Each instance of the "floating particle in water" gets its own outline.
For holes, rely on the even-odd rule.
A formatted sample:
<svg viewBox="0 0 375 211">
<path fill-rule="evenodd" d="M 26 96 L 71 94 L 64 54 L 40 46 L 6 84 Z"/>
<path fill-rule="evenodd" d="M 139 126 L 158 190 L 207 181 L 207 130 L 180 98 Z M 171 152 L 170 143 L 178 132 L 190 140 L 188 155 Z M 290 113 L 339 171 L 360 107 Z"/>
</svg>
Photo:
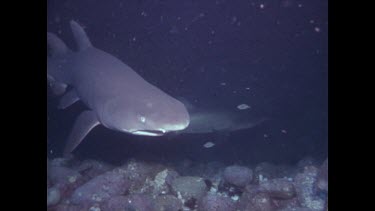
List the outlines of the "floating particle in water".
<svg viewBox="0 0 375 211">
<path fill-rule="evenodd" d="M 247 90 L 250 90 L 250 88 L 248 87 L 244 88 Z"/>
<path fill-rule="evenodd" d="M 316 32 L 320 32 L 321 31 L 319 27 L 315 27 L 314 30 Z"/>
<path fill-rule="evenodd" d="M 281 132 L 285 134 L 287 134 L 287 131 L 284 129 L 282 129 Z"/>
<path fill-rule="evenodd" d="M 221 82 L 220 85 L 222 86 L 226 86 L 226 83 L 225 82 Z"/>
<path fill-rule="evenodd" d="M 231 24 L 233 24 L 237 21 L 237 17 L 235 16 L 234 15 L 231 19 Z"/>
<path fill-rule="evenodd" d="M 136 41 L 136 37 L 133 37 L 132 40 L 134 43 Z"/>
<path fill-rule="evenodd" d="M 170 30 L 169 33 L 174 34 L 180 33 L 179 32 L 179 31 L 177 27 L 178 26 L 173 25 Z"/>
<path fill-rule="evenodd" d="M 282 0 L 281 3 L 281 7 L 288 8 L 288 7 L 292 7 L 294 4 L 295 3 L 291 0 Z"/>
<path fill-rule="evenodd" d="M 241 104 L 236 107 L 240 110 L 243 110 L 251 108 L 249 105 L 245 104 Z"/>
<path fill-rule="evenodd" d="M 216 145 L 212 142 L 206 142 L 203 146 L 206 148 L 210 148 Z"/>
<path fill-rule="evenodd" d="M 264 9 L 265 5 L 263 4 L 261 4 L 259 5 L 260 9 Z"/>
<path fill-rule="evenodd" d="M 268 138 L 270 136 L 268 134 L 264 134 L 263 136 L 264 138 Z"/>
<path fill-rule="evenodd" d="M 56 23 L 60 23 L 61 19 L 59 16 L 55 16 L 54 20 Z"/>
<path fill-rule="evenodd" d="M 141 15 L 145 17 L 149 15 L 144 11 L 143 12 L 142 10 Z"/>
<path fill-rule="evenodd" d="M 313 20 L 308 21 L 312 24 L 314 24 L 316 22 Z"/>
<path fill-rule="evenodd" d="M 193 23 L 203 18 L 204 16 L 205 18 L 205 13 L 200 13 L 199 15 L 195 16 L 191 22 L 192 23 Z"/>
</svg>

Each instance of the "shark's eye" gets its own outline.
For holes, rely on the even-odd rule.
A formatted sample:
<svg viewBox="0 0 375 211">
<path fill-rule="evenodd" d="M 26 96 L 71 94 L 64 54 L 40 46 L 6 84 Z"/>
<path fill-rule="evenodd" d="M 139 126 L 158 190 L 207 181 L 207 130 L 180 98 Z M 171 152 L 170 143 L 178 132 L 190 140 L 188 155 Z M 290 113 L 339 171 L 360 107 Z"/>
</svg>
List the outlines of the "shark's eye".
<svg viewBox="0 0 375 211">
<path fill-rule="evenodd" d="M 146 121 L 146 117 L 139 115 L 137 116 L 139 121 L 143 123 L 147 122 Z"/>
</svg>

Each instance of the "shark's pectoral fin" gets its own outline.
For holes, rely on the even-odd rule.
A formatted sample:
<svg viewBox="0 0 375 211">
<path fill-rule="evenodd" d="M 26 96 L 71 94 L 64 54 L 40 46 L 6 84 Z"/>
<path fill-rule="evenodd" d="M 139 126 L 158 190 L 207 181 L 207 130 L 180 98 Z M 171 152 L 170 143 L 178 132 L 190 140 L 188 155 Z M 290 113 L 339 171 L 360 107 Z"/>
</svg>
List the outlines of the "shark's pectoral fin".
<svg viewBox="0 0 375 211">
<path fill-rule="evenodd" d="M 82 141 L 89 132 L 96 126 L 100 123 L 97 118 L 94 112 L 92 111 L 83 111 L 78 117 L 68 138 L 66 146 L 64 150 L 64 156 L 65 156 L 72 152 Z"/>
<path fill-rule="evenodd" d="M 58 107 L 58 109 L 64 109 L 72 105 L 79 100 L 80 100 L 75 90 L 71 90 L 65 94 L 60 100 Z"/>
</svg>

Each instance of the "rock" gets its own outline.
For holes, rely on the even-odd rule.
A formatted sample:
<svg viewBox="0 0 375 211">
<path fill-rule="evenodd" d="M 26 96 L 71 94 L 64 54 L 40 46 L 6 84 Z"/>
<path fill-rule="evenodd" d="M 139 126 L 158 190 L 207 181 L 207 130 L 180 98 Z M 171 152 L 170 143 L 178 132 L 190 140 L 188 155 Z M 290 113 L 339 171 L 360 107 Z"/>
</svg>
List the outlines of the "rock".
<svg viewBox="0 0 375 211">
<path fill-rule="evenodd" d="M 251 185 L 246 186 L 242 195 L 238 203 L 238 210 L 243 211 L 251 210 L 252 211 L 271 211 L 276 209 L 276 206 L 271 198 L 268 194 L 268 193 L 260 191 L 260 189 L 259 185 L 253 184 L 249 184 Z"/>
<path fill-rule="evenodd" d="M 142 210 L 153 211 L 154 209 L 153 201 L 151 197 L 147 195 L 141 194 L 135 194 L 133 195 L 129 195 L 126 200 L 128 203 L 125 208 L 125 210 L 137 210 L 141 211 Z"/>
<path fill-rule="evenodd" d="M 314 158 L 308 156 L 306 157 L 305 157 L 298 162 L 297 164 L 297 168 L 298 168 L 303 171 L 304 168 L 308 166 L 317 166 L 317 162 L 318 163 Z"/>
<path fill-rule="evenodd" d="M 84 210 L 82 206 L 77 205 L 63 204 L 58 204 L 58 205 L 52 208 L 49 208 L 48 211 L 80 211 Z"/>
<path fill-rule="evenodd" d="M 206 185 L 203 178 L 197 177 L 187 176 L 183 176 L 185 177 L 180 177 L 173 180 L 172 185 L 172 190 L 175 195 L 185 203 L 187 201 L 192 198 L 198 200 L 204 196 L 207 191 L 206 189 Z"/>
<path fill-rule="evenodd" d="M 159 195 L 161 196 L 157 196 L 154 201 L 154 206 L 156 211 L 173 211 L 182 210 L 183 206 L 182 202 L 176 197 L 172 195 Z"/>
<path fill-rule="evenodd" d="M 48 161 L 49 166 L 53 166 L 58 167 L 56 166 L 63 167 L 68 167 L 74 162 L 73 157 L 67 157 L 65 158 L 56 158 L 52 159 L 49 163 Z"/>
<path fill-rule="evenodd" d="M 152 198 L 149 196 L 142 194 L 133 194 L 135 195 L 121 196 L 117 196 L 113 197 L 107 201 L 106 205 L 105 210 L 118 211 L 144 211 L 142 210 L 152 211 L 154 210 L 153 205 Z"/>
<path fill-rule="evenodd" d="M 270 197 L 265 193 L 258 193 L 251 199 L 250 203 L 248 203 L 245 210 L 260 211 L 271 211 L 276 210 L 276 209 Z"/>
<path fill-rule="evenodd" d="M 293 182 L 283 178 L 278 178 L 280 179 L 272 179 L 265 181 L 260 182 L 259 185 L 259 190 L 263 192 L 266 192 L 270 197 L 278 199 L 289 199 L 295 197 L 296 193 L 295 194 L 295 189 L 293 183 Z"/>
<path fill-rule="evenodd" d="M 316 185 L 318 189 L 324 191 L 328 191 L 328 159 L 326 159 L 323 163 L 319 170 L 319 171 L 317 179 Z"/>
<path fill-rule="evenodd" d="M 278 171 L 278 167 L 275 165 L 270 163 L 264 162 L 257 165 L 254 170 L 254 183 L 258 183 L 262 181 L 265 181 L 269 179 L 277 178 Z"/>
<path fill-rule="evenodd" d="M 128 197 L 120 195 L 112 197 L 106 202 L 105 208 L 108 210 L 117 211 L 123 211 L 125 208 L 129 203 L 127 200 L 128 200 Z"/>
<path fill-rule="evenodd" d="M 166 172 L 167 174 L 165 178 L 165 183 L 170 186 L 171 184 L 172 186 L 173 181 L 180 176 L 177 171 L 176 171 L 172 169 L 165 169 L 168 171 Z M 157 178 L 157 176 L 155 176 L 155 181 Z"/>
<path fill-rule="evenodd" d="M 82 177 L 79 172 L 76 171 L 67 167 L 59 166 L 53 166 L 51 165 L 49 169 L 49 177 L 52 184 L 68 184 L 77 182 Z"/>
<path fill-rule="evenodd" d="M 247 168 L 248 167 L 233 165 L 235 166 L 230 166 L 225 168 L 223 175 L 224 179 L 224 181 L 230 184 L 240 187 L 244 187 L 249 184 L 252 180 L 253 176 L 253 173 L 251 169 Z"/>
<path fill-rule="evenodd" d="M 316 193 L 314 187 L 315 181 L 316 183 L 318 173 L 318 169 L 316 167 L 312 166 L 307 166 L 306 168 L 305 166 L 303 173 L 301 173 L 297 174 L 294 180 L 295 187 L 297 196 L 300 203 L 302 207 L 305 207 L 314 210 L 322 210 L 324 209 L 325 201 L 317 197 L 316 198 Z"/>
<path fill-rule="evenodd" d="M 156 175 L 152 181 L 148 178 L 147 178 L 143 186 L 138 192 L 141 193 L 151 194 L 152 196 L 156 196 L 160 194 L 167 194 L 171 191 L 170 190 L 169 186 L 172 184 L 173 180 L 179 176 L 177 172 L 173 170 L 169 169 L 164 169 L 164 170 L 156 174 Z"/>
<path fill-rule="evenodd" d="M 211 179 L 217 176 L 218 175 L 222 175 L 224 171 L 225 167 L 226 166 L 222 163 L 213 161 L 212 162 L 208 162 L 205 166 L 205 168 L 202 175 L 204 176 L 201 176 L 207 178 Z"/>
<path fill-rule="evenodd" d="M 289 207 L 287 208 L 277 210 L 280 211 L 312 211 L 312 210 L 308 208 L 298 207 Z"/>
<path fill-rule="evenodd" d="M 256 194 L 249 199 L 251 200 L 246 200 L 241 198 L 240 209 L 241 210 L 245 211 L 249 210 L 254 211 L 271 211 L 276 210 L 276 207 L 271 199 L 268 194 L 264 193 L 258 193 Z"/>
<path fill-rule="evenodd" d="M 274 199 L 273 202 L 277 208 L 277 210 L 283 210 L 292 209 L 296 208 L 300 206 L 298 201 L 297 197 L 293 197 L 295 198 L 287 199 Z"/>
<path fill-rule="evenodd" d="M 236 211 L 236 205 L 234 201 L 230 198 L 228 197 L 222 196 L 215 194 L 208 194 L 202 198 L 199 203 L 198 208 L 199 211 Z"/>
<path fill-rule="evenodd" d="M 130 188 L 130 183 L 128 179 L 125 175 L 121 168 L 116 168 L 115 170 L 109 171 L 90 180 L 86 183 L 75 190 L 72 195 L 70 200 L 73 204 L 102 202 L 116 195 L 124 194 Z"/>
<path fill-rule="evenodd" d="M 47 207 L 55 205 L 59 202 L 61 198 L 61 194 L 59 189 L 56 187 L 52 187 L 47 189 Z"/>
<path fill-rule="evenodd" d="M 50 182 L 49 186 L 55 187 L 55 188 L 59 189 L 61 199 L 64 199 L 70 196 L 73 191 L 80 186 L 86 182 L 85 178 L 81 176 L 78 172 L 67 167 L 59 166 L 50 166 L 49 173 Z"/>
<path fill-rule="evenodd" d="M 227 195 L 232 197 L 233 196 L 240 195 L 244 192 L 243 191 L 244 188 L 232 185 L 228 183 L 221 181 L 218 186 L 218 190 L 219 192 Z M 211 188 L 210 193 L 212 189 L 213 188 Z"/>
<path fill-rule="evenodd" d="M 291 166 L 283 165 L 275 165 L 270 163 L 264 162 L 257 165 L 254 170 L 254 183 L 259 183 L 259 181 L 260 181 L 277 178 L 285 178 L 283 177 L 290 178 L 294 178 L 297 172 L 297 169 Z"/>
<path fill-rule="evenodd" d="M 143 193 L 144 191 L 146 180 L 153 180 L 158 173 L 165 169 L 165 167 L 161 165 L 157 164 L 148 163 L 135 161 L 136 160 L 131 160 L 124 165 L 120 167 L 121 170 L 127 179 L 130 181 L 131 185 L 129 188 L 129 192 L 130 194 L 135 193 Z"/>
<path fill-rule="evenodd" d="M 85 160 L 78 165 L 72 168 L 75 170 L 81 174 L 81 175 L 89 178 L 89 179 L 93 178 L 97 176 L 113 169 L 114 167 L 111 165 L 103 162 L 92 160 Z"/>
</svg>

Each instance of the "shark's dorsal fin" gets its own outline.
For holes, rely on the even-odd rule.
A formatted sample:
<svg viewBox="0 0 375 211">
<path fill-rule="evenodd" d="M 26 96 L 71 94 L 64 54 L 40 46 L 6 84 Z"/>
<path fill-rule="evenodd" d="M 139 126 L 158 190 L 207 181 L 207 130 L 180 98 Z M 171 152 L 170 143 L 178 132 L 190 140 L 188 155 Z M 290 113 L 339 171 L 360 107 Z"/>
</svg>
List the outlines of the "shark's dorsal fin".
<svg viewBox="0 0 375 211">
<path fill-rule="evenodd" d="M 68 48 L 63 41 L 54 34 L 49 32 L 47 32 L 47 43 L 50 48 L 51 52 L 51 56 L 54 57 L 62 56 L 62 55 L 66 54 L 69 50 Z"/>
<path fill-rule="evenodd" d="M 91 41 L 89 39 L 86 34 L 86 33 L 82 27 L 76 22 L 72 20 L 70 23 L 71 29 L 79 50 L 81 51 L 86 49 L 92 47 Z"/>
</svg>

